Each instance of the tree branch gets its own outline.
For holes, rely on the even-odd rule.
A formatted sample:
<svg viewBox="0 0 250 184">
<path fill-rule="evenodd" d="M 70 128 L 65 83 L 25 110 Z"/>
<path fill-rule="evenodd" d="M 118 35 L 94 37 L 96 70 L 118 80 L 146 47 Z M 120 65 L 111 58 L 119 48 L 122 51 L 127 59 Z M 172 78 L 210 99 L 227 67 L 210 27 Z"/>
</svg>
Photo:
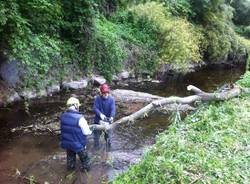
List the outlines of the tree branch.
<svg viewBox="0 0 250 184">
<path fill-rule="evenodd" d="M 176 97 L 160 98 L 156 97 L 154 101 L 132 114 L 128 116 L 122 118 L 107 126 L 94 124 L 95 125 L 90 125 L 91 128 L 101 130 L 106 130 L 115 128 L 117 125 L 128 122 L 132 122 L 140 118 L 144 118 L 150 112 L 154 110 L 156 109 L 154 108 L 165 106 L 171 104 L 177 103 L 178 104 L 191 104 L 197 101 L 218 101 L 227 100 L 231 98 L 239 96 L 241 94 L 245 93 L 250 94 L 250 88 L 242 88 L 235 86 L 233 88 L 226 91 L 219 92 L 213 93 L 208 93 L 203 91 L 195 86 L 189 85 L 188 87 L 187 85 L 187 90 L 193 92 L 195 95 L 184 97 Z"/>
</svg>

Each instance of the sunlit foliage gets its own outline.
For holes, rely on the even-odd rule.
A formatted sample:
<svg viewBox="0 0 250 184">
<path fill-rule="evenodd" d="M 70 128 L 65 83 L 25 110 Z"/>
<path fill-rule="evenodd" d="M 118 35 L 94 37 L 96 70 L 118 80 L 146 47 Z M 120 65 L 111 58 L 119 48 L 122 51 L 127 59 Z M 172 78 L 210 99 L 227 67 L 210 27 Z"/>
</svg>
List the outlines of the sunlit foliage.
<svg viewBox="0 0 250 184">
<path fill-rule="evenodd" d="M 199 50 L 199 45 L 201 36 L 195 29 L 192 24 L 190 24 L 187 20 L 173 17 L 170 13 L 168 13 L 162 4 L 157 3 L 153 2 L 142 4 L 133 7 L 131 10 L 133 12 L 140 18 L 146 18 L 158 27 L 159 31 L 158 36 L 157 34 L 158 39 L 161 44 L 160 55 L 160 63 L 170 63 L 174 64 L 178 67 L 185 69 L 189 62 L 198 62 L 202 59 Z"/>
</svg>

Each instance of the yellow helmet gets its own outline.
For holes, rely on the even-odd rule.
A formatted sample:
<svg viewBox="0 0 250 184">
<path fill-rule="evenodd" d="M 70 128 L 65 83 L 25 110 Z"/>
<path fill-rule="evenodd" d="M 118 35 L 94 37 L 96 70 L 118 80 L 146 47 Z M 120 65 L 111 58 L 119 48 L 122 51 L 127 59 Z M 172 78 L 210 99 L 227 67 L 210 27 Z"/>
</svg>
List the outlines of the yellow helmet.
<svg viewBox="0 0 250 184">
<path fill-rule="evenodd" d="M 81 105 L 78 99 L 74 97 L 70 97 L 67 101 L 66 105 L 67 103 L 67 106 L 76 105 L 79 107 L 80 105 L 81 107 Z"/>
</svg>

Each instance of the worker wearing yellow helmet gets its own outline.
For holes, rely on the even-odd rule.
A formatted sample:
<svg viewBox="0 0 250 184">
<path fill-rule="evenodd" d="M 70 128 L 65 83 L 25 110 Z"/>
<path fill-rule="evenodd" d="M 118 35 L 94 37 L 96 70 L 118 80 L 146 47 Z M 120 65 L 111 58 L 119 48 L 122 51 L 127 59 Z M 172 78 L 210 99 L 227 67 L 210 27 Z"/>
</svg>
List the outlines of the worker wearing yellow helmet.
<svg viewBox="0 0 250 184">
<path fill-rule="evenodd" d="M 71 170 L 75 168 L 76 159 L 76 155 L 77 153 L 79 157 L 81 162 L 81 169 L 82 171 L 86 170 L 88 171 L 90 167 L 89 164 L 89 159 L 88 154 L 86 149 L 87 141 L 87 135 L 90 135 L 92 132 L 89 128 L 88 124 L 86 120 L 83 115 L 79 112 L 79 108 L 81 105 L 78 99 L 74 97 L 70 97 L 67 101 L 66 105 L 68 107 L 67 111 L 63 113 L 60 117 L 61 125 L 61 138 L 60 143 L 62 148 L 66 150 L 67 154 L 67 170 Z"/>
<path fill-rule="evenodd" d="M 78 111 L 80 106 L 81 106 L 80 102 L 77 98 L 73 97 L 70 97 L 67 101 L 66 105 L 69 107 L 72 106 L 76 106 L 74 107 L 78 108 Z"/>
</svg>

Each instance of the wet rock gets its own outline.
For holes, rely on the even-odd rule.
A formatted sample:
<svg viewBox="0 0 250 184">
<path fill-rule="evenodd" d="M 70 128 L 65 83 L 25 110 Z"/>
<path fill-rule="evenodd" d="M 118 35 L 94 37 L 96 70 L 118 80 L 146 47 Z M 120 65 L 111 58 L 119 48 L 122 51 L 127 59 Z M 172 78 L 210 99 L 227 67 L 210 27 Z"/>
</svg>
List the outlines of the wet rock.
<svg viewBox="0 0 250 184">
<path fill-rule="evenodd" d="M 122 79 L 125 80 L 123 79 L 128 79 L 130 75 L 131 74 L 127 71 L 124 71 L 118 74 L 118 78 Z"/>
<path fill-rule="evenodd" d="M 112 77 L 112 81 L 116 83 L 117 82 L 119 81 L 119 77 L 117 75 L 113 75 Z"/>
<path fill-rule="evenodd" d="M 17 102 L 15 101 L 20 101 L 21 99 L 21 98 L 18 94 L 17 92 L 12 92 L 14 93 L 10 94 L 9 98 L 8 96 L 6 101 L 9 105 L 9 103 Z"/>
<path fill-rule="evenodd" d="M 30 90 L 26 90 L 19 92 L 20 97 L 24 98 L 25 99 L 34 99 L 34 98 L 47 96 L 47 93 L 45 89 L 42 89 L 38 91 L 36 90 L 28 89 Z"/>
<path fill-rule="evenodd" d="M 47 94 L 50 94 L 48 95 L 56 93 L 60 91 L 60 85 L 58 84 L 54 84 L 56 85 L 49 86 L 46 88 Z"/>
<path fill-rule="evenodd" d="M 3 80 L 7 82 L 7 84 L 13 87 L 17 87 L 16 86 L 20 81 L 21 74 L 18 67 L 18 61 L 14 60 L 10 61 L 5 61 L 1 64 L 0 69 L 0 75 Z"/>
<path fill-rule="evenodd" d="M 37 96 L 39 97 L 43 97 L 47 96 L 47 92 L 46 89 L 41 89 L 43 90 L 38 91 Z"/>
<path fill-rule="evenodd" d="M 165 81 L 155 80 L 151 80 L 152 84 L 153 83 L 159 84 L 164 82 Z"/>
<path fill-rule="evenodd" d="M 65 89 L 74 89 L 72 90 L 86 88 L 88 84 L 88 80 L 84 79 L 83 79 L 79 81 L 65 82 L 62 84 L 62 88 Z"/>
<path fill-rule="evenodd" d="M 150 102 L 154 100 L 162 99 L 164 97 L 156 96 L 158 95 L 153 95 L 148 93 L 132 91 L 133 90 L 129 90 L 115 89 L 117 90 L 113 90 L 111 93 L 115 98 L 116 100 L 124 102 L 132 101 L 137 102 Z"/>
<path fill-rule="evenodd" d="M 42 89 L 38 91 L 36 90 L 32 90 L 33 89 L 29 90 L 26 90 L 22 91 L 19 93 L 20 97 L 24 98 L 25 99 L 33 99 L 35 98 L 47 96 L 47 91 L 44 89 Z"/>
<path fill-rule="evenodd" d="M 100 85 L 106 83 L 106 79 L 104 77 L 100 76 L 93 76 L 92 79 L 94 85 Z"/>
<path fill-rule="evenodd" d="M 25 91 L 21 91 L 19 94 L 22 98 L 29 99 L 36 98 L 37 96 L 37 95 L 36 91 L 30 90 L 23 90 Z"/>
<path fill-rule="evenodd" d="M 109 156 L 108 154 L 109 159 L 113 161 L 113 168 L 117 168 L 118 169 L 124 166 L 128 166 L 132 164 L 132 165 L 136 164 L 140 162 L 142 157 L 145 150 L 145 148 L 141 148 L 141 149 L 130 151 L 125 152 L 119 151 L 109 152 Z M 119 165 L 116 165 L 117 164 Z"/>
<path fill-rule="evenodd" d="M 109 160 L 112 160 L 112 164 L 111 162 L 112 168 L 109 169 L 107 175 L 108 173 L 108 180 L 110 181 L 114 180 L 117 175 L 118 177 L 118 174 L 121 174 L 125 172 L 131 165 L 138 164 L 141 160 L 145 152 L 145 148 L 143 148 L 136 150 L 132 151 L 128 152 L 130 151 L 125 152 L 119 151 L 110 152 L 108 158 L 109 156 Z"/>
</svg>

